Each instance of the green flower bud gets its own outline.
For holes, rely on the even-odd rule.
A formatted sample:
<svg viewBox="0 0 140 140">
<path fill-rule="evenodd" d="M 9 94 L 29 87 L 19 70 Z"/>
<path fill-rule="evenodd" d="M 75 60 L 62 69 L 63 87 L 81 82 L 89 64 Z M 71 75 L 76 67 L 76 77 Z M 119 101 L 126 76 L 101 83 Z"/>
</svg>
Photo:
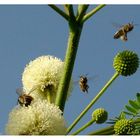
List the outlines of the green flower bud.
<svg viewBox="0 0 140 140">
<path fill-rule="evenodd" d="M 116 71 L 120 74 L 124 76 L 129 76 L 136 72 L 136 71 L 139 66 L 139 59 L 137 54 L 131 51 L 126 50 L 124 51 L 119 53 L 115 56 L 114 60 L 113 65 Z"/>
<path fill-rule="evenodd" d="M 103 123 L 107 120 L 108 116 L 108 114 L 106 110 L 102 108 L 99 108 L 95 110 L 92 114 L 92 118 L 94 119 L 97 124 L 99 124 Z"/>
<path fill-rule="evenodd" d="M 133 131 L 135 130 L 135 125 L 133 121 L 132 120 L 122 119 L 120 120 L 119 120 L 115 123 L 114 128 L 115 134 L 120 135 L 124 135 L 129 134 Z"/>
</svg>

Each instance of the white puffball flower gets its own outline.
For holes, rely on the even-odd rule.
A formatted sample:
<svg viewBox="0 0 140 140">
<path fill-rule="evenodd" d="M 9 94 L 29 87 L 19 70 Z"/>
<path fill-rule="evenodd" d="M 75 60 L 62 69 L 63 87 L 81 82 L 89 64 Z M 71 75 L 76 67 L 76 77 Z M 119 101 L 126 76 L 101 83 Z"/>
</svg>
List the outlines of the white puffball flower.
<svg viewBox="0 0 140 140">
<path fill-rule="evenodd" d="M 48 55 L 47 56 L 43 56 L 39 57 L 32 61 L 26 66 L 22 75 L 22 79 L 23 87 L 24 88 L 26 92 L 30 92 L 31 90 L 35 88 L 34 93 L 33 91 L 32 95 L 35 99 L 40 98 L 44 99 L 48 99 L 48 96 L 50 96 L 49 98 L 51 103 L 54 103 L 56 98 L 56 95 L 57 91 L 61 76 L 63 72 L 63 69 L 64 63 L 62 60 L 52 56 Z M 72 90 L 72 82 L 71 82 L 68 94 L 69 97 L 69 95 Z"/>
<path fill-rule="evenodd" d="M 48 103 L 48 101 L 44 100 L 37 100 L 37 101 L 33 103 L 27 107 L 23 106 L 17 106 L 10 112 L 9 117 L 8 123 L 6 125 L 6 134 L 11 135 L 65 135 L 66 133 L 66 124 L 62 115 L 62 113 L 60 109 L 56 105 Z"/>
</svg>

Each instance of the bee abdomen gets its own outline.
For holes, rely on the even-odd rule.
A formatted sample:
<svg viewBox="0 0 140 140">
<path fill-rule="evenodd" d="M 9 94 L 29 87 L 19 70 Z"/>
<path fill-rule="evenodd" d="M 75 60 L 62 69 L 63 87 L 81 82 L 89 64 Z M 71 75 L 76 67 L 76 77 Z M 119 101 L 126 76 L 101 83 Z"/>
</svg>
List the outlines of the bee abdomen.
<svg viewBox="0 0 140 140">
<path fill-rule="evenodd" d="M 119 38 L 123 35 L 124 35 L 124 31 L 121 29 L 114 34 L 114 39 L 118 39 Z"/>
<path fill-rule="evenodd" d="M 118 39 L 120 37 L 119 32 L 116 32 L 114 36 L 114 39 Z"/>
</svg>

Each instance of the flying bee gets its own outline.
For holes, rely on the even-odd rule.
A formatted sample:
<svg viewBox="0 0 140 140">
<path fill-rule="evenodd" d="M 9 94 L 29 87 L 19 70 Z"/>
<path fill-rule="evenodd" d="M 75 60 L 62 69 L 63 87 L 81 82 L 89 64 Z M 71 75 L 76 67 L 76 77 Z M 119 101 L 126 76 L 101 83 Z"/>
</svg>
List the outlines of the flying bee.
<svg viewBox="0 0 140 140">
<path fill-rule="evenodd" d="M 120 28 L 114 35 L 114 39 L 118 39 L 119 38 L 123 41 L 127 41 L 128 40 L 127 35 L 127 33 L 133 30 L 134 26 L 134 24 L 133 23 L 130 23 L 126 24 L 122 26 L 120 26 Z"/>
<path fill-rule="evenodd" d="M 32 89 L 29 93 L 27 93 L 21 88 L 20 88 L 16 90 L 16 93 L 19 94 L 18 102 L 21 106 L 25 106 L 28 107 L 31 103 L 33 101 L 33 97 L 29 95 L 36 89 Z"/>
<path fill-rule="evenodd" d="M 88 82 L 88 78 L 85 76 L 80 76 L 79 84 L 81 91 L 86 92 L 88 93 L 88 89 L 89 87 Z"/>
<path fill-rule="evenodd" d="M 97 80 L 95 79 L 99 76 L 95 75 L 90 77 L 87 77 L 87 73 L 86 75 L 81 75 L 79 80 L 74 82 L 75 84 L 79 83 L 80 90 L 83 92 L 89 93 L 88 92 L 89 87 L 88 82 L 90 80 Z"/>
</svg>

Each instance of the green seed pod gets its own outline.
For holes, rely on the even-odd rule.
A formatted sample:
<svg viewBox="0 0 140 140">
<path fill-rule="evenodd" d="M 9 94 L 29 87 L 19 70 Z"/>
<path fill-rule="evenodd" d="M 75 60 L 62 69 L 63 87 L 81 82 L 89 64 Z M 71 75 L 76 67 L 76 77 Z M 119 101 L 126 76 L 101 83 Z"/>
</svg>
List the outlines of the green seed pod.
<svg viewBox="0 0 140 140">
<path fill-rule="evenodd" d="M 126 50 L 124 51 L 119 53 L 115 56 L 114 60 L 113 65 L 116 71 L 120 74 L 124 76 L 129 76 L 136 72 L 136 71 L 139 66 L 139 59 L 137 54 L 131 51 Z"/>
<path fill-rule="evenodd" d="M 115 123 L 114 128 L 115 134 L 120 135 L 125 135 L 129 134 L 133 131 L 135 130 L 135 125 L 133 121 L 132 120 L 122 119 L 120 120 L 119 120 Z"/>
<path fill-rule="evenodd" d="M 108 116 L 108 114 L 106 110 L 102 108 L 99 108 L 95 110 L 92 114 L 92 118 L 94 119 L 97 124 L 99 124 L 103 123 L 107 120 Z"/>
</svg>

